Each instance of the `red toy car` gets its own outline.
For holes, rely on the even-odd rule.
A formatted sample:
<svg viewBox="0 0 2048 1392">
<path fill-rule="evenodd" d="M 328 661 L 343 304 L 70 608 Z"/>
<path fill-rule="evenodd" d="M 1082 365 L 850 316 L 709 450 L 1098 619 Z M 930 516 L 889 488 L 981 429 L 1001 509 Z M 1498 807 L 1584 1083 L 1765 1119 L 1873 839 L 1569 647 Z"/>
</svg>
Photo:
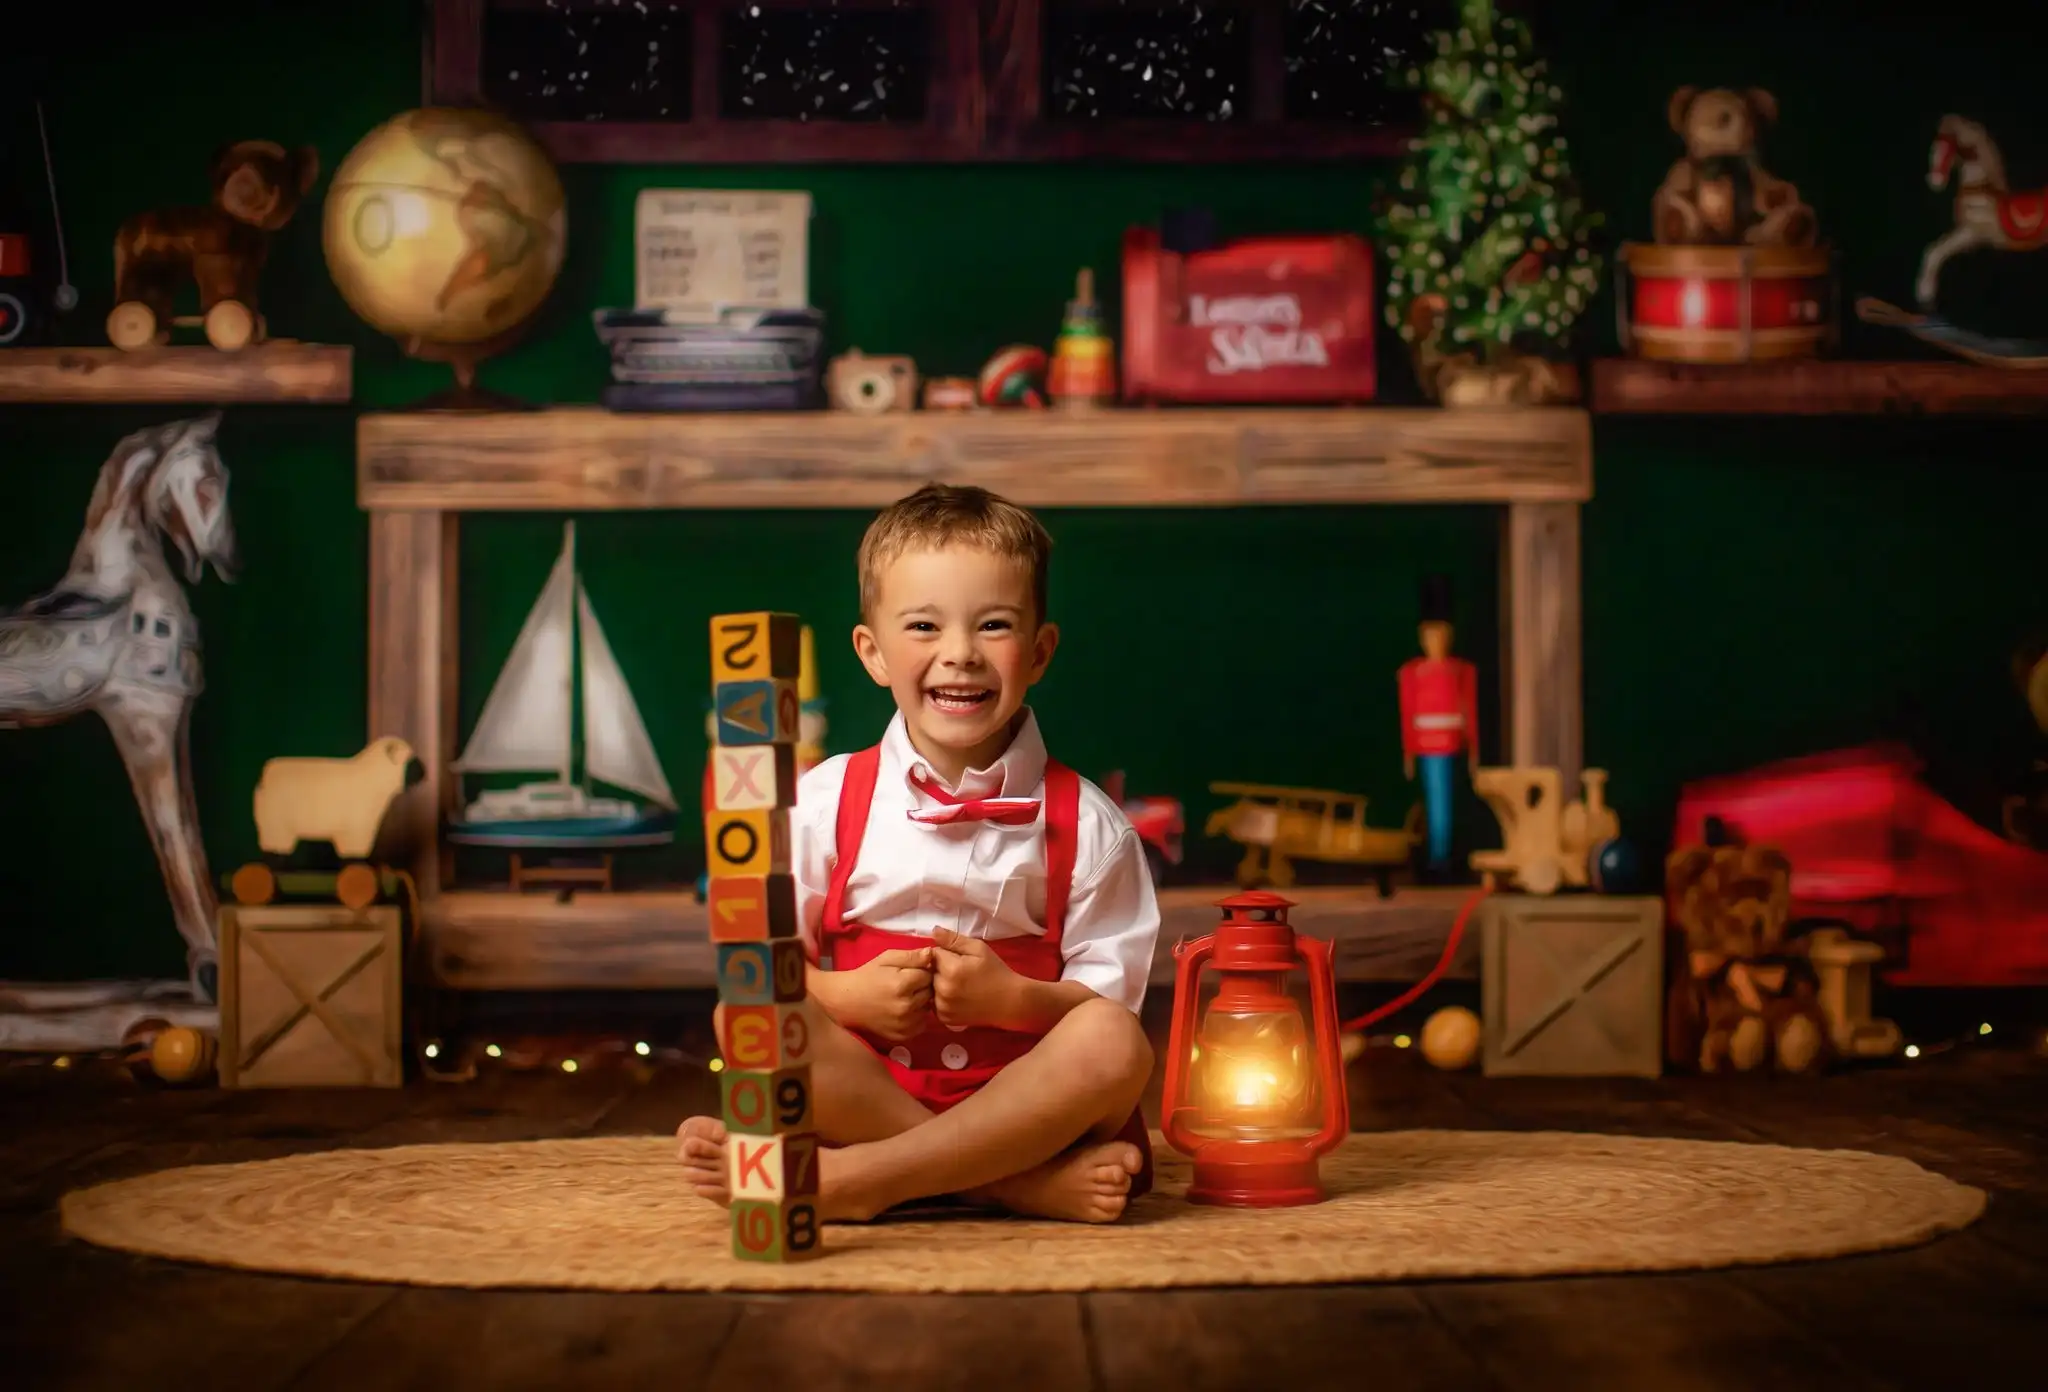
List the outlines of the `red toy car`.
<svg viewBox="0 0 2048 1392">
<path fill-rule="evenodd" d="M 2002 838 L 1966 816 L 1919 781 L 1922 761 L 1903 746 L 1880 744 L 1826 753 L 1686 786 L 1679 801 L 1673 845 L 1703 843 L 1708 817 L 1720 819 L 1735 840 L 1777 846 L 1792 862 L 1793 917 L 1834 920 L 1885 944 L 1891 953 L 1882 971 L 1892 985 L 1939 987 L 2015 986 L 2048 983 L 2048 854 Z"/>
</svg>

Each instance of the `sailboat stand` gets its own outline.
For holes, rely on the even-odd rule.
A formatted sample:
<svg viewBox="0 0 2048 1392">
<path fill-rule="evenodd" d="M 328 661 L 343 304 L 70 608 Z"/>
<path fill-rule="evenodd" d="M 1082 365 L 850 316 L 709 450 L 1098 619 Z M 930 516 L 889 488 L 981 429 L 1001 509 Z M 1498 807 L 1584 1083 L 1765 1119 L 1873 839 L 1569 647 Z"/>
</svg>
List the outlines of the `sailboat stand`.
<svg viewBox="0 0 2048 1392">
<path fill-rule="evenodd" d="M 611 851 L 668 844 L 674 840 L 677 803 L 638 709 L 577 571 L 574 521 L 565 524 L 563 548 L 482 709 L 467 745 L 452 766 L 457 775 L 547 772 L 553 777 L 480 792 L 446 827 L 446 839 L 453 844 L 511 850 L 513 889 L 542 884 L 611 886 Z M 594 789 L 598 782 L 639 797 L 604 795 Z M 572 864 L 549 864 L 549 855 L 574 857 Z M 583 778 L 574 776 L 579 745 Z"/>
</svg>

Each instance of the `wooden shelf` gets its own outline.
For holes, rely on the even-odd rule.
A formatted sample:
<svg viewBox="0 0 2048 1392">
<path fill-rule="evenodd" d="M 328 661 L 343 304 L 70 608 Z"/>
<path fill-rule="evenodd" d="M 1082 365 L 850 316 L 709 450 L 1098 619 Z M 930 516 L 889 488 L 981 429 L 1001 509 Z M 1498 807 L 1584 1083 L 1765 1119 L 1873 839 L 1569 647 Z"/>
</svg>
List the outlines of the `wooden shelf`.
<svg viewBox="0 0 2048 1392">
<path fill-rule="evenodd" d="M 0 403 L 347 403 L 352 395 L 352 349 L 348 347 L 276 341 L 229 354 L 207 346 L 176 346 L 128 352 L 112 348 L 0 348 Z"/>
<path fill-rule="evenodd" d="M 2021 415 L 2048 413 L 2048 370 L 2006 369 L 1958 361 L 1862 361 L 1811 359 L 1716 366 L 1679 365 L 1638 359 L 1603 359 L 1594 364 L 1592 406 L 1596 414 L 1890 415 L 1894 414 Z"/>
<path fill-rule="evenodd" d="M 930 480 L 981 484 L 1029 506 L 1148 507 L 1307 503 L 1520 503 L 1585 501 L 1591 495 L 1590 418 L 1578 409 L 1109 409 L 1085 413 L 1022 411 L 861 415 L 841 412 L 645 414 L 568 406 L 534 413 L 367 413 L 358 422 L 358 495 L 365 510 L 448 511 L 727 508 L 879 508 Z"/>
<path fill-rule="evenodd" d="M 682 989 L 715 987 L 715 954 L 707 937 L 704 909 L 688 891 L 591 893 L 561 903 L 552 895 L 457 889 L 426 900 L 419 958 L 438 985 L 459 990 Z M 1371 887 L 1303 887 L 1286 891 L 1298 904 L 1289 917 L 1299 929 L 1337 942 L 1336 975 L 1346 982 L 1413 982 L 1437 962 L 1458 908 L 1471 891 L 1459 888 L 1410 888 L 1382 900 Z M 1154 986 L 1172 983 L 1174 943 L 1208 934 L 1220 918 L 1213 901 L 1231 891 L 1227 886 L 1172 887 L 1161 891 L 1162 925 L 1151 977 Z M 1448 978 L 1477 978 L 1478 935 L 1470 927 Z"/>
</svg>

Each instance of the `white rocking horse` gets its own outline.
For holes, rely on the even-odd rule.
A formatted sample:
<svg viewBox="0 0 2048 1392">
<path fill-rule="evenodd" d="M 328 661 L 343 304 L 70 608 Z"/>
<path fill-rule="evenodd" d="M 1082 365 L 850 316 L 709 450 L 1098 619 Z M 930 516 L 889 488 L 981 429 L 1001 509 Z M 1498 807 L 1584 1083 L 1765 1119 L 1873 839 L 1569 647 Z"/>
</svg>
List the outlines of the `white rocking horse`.
<svg viewBox="0 0 2048 1392">
<path fill-rule="evenodd" d="M 1942 118 L 1931 151 L 1927 178 L 1930 188 L 1940 191 L 1954 181 L 1954 229 L 1926 248 L 1916 283 L 1916 296 L 1922 312 L 1934 312 L 1941 269 L 1958 252 L 1980 248 L 2030 252 L 2048 244 L 2048 188 L 2015 193 L 2009 190 L 2001 153 L 1981 125 L 1953 114 Z"/>
<path fill-rule="evenodd" d="M 0 729 L 48 726 L 94 711 L 105 721 L 121 754 L 163 873 L 176 925 L 187 946 L 188 983 L 121 982 L 67 986 L 0 983 L 0 1047 L 84 1049 L 119 1045 L 121 1029 L 107 1042 L 108 1022 L 141 1014 L 178 1023 L 203 1023 L 211 1016 L 218 968 L 214 930 L 217 902 L 200 833 L 189 769 L 188 729 L 191 706 L 203 688 L 198 630 L 187 597 L 165 556 L 159 534 L 177 546 L 186 580 L 197 585 L 210 562 L 223 580 L 233 580 L 238 554 L 228 503 L 228 474 L 214 446 L 219 413 L 133 433 L 122 440 L 102 467 L 68 571 L 57 587 L 0 617 Z"/>
</svg>

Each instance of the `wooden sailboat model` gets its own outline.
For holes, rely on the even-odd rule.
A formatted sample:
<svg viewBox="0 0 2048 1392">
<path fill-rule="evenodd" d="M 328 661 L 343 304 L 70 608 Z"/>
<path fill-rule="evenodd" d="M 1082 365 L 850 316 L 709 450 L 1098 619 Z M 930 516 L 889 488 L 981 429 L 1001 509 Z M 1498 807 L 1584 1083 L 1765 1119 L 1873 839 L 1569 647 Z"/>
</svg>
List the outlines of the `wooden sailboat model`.
<svg viewBox="0 0 2048 1392">
<path fill-rule="evenodd" d="M 450 824 L 446 838 L 454 843 L 502 848 L 599 851 L 672 842 L 677 804 L 636 704 L 576 570 L 574 522 L 566 524 L 563 550 L 491 691 L 467 745 L 453 767 L 458 774 L 552 772 L 555 778 L 481 792 Z M 645 799 L 596 794 L 596 782 Z M 582 747 L 582 780 L 574 778 L 578 736 Z M 581 710 L 575 700 L 580 673 Z"/>
</svg>

